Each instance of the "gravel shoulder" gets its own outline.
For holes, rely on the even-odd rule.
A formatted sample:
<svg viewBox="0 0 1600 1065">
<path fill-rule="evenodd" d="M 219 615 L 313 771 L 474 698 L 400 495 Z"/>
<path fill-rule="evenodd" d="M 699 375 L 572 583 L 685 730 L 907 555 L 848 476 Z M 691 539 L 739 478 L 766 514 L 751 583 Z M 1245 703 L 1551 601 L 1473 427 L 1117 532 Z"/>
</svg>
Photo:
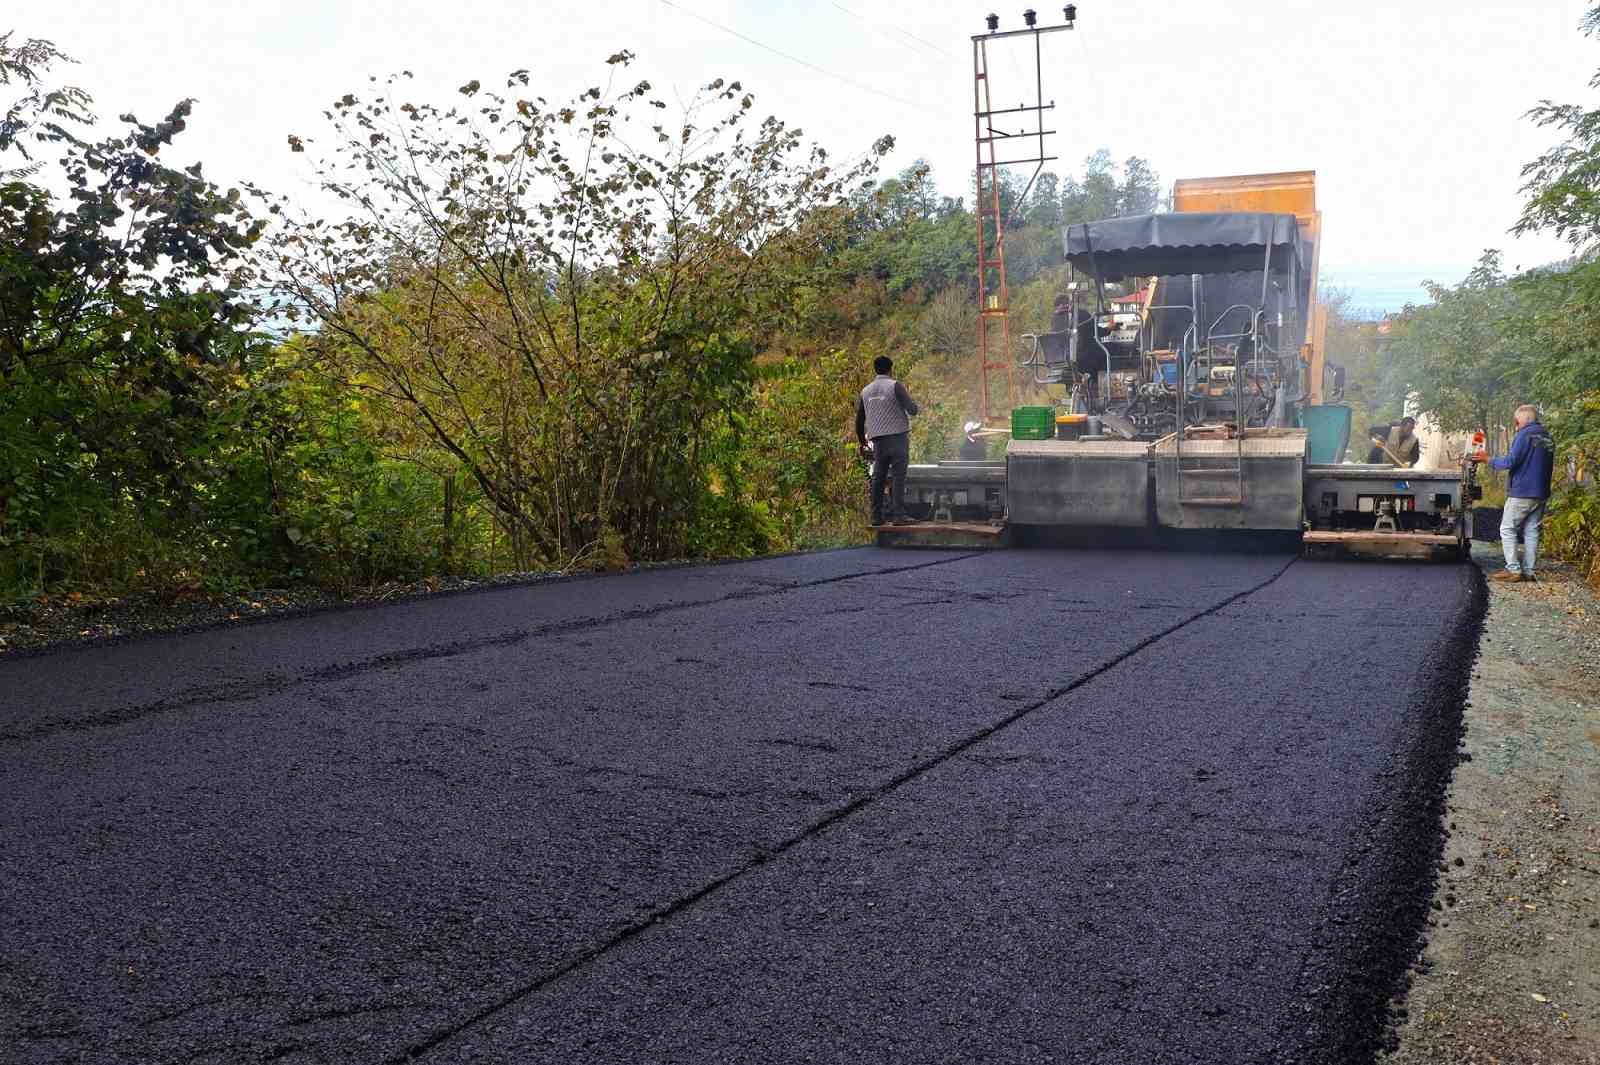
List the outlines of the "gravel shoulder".
<svg viewBox="0 0 1600 1065">
<path fill-rule="evenodd" d="M 1385 1065 L 1518 1065 L 1524 1063 L 1591 1065 L 1600 1061 L 1600 779 L 1600 601 L 1571 568 L 1553 565 L 1533 584 L 1495 584 L 1465 714 L 1465 758 L 1457 768 L 1447 802 L 1447 836 L 1425 953 L 1414 968 L 1411 992 L 1397 1008 L 1399 1045 Z M 1498 566 L 1498 545 L 1479 545 L 1474 560 L 1489 572 Z"/>
</svg>

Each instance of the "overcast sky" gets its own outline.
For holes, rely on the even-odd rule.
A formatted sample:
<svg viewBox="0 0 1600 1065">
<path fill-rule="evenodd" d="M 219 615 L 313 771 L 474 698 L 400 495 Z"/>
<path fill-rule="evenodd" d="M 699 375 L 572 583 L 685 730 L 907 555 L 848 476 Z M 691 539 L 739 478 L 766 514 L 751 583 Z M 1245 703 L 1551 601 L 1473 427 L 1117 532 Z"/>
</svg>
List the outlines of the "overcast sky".
<svg viewBox="0 0 1600 1065">
<path fill-rule="evenodd" d="M 1078 29 L 1044 38 L 1044 96 L 1072 107 L 1055 114 L 1051 149 L 1069 170 L 1098 147 L 1148 157 L 1166 183 L 1181 177 L 1314 168 L 1325 222 L 1324 273 L 1375 303 L 1401 303 L 1422 278 L 1458 281 L 1486 246 L 1505 249 L 1508 266 L 1533 266 L 1563 255 L 1554 238 L 1513 241 L 1506 231 L 1520 211 L 1519 168 L 1553 141 L 1522 115 L 1541 98 L 1596 104 L 1586 82 L 1600 64 L 1600 43 L 1580 36 L 1576 24 L 1591 0 L 1150 0 L 1137 4 L 1088 0 L 1078 5 Z M 410 69 L 442 99 L 474 76 L 490 85 L 511 69 L 529 68 L 540 96 L 567 97 L 604 80 L 606 56 L 624 47 L 638 54 L 633 71 L 685 96 L 714 76 L 743 80 L 761 108 L 803 128 L 837 155 L 854 156 L 886 132 L 899 142 L 890 170 L 926 157 L 947 193 L 965 195 L 973 159 L 971 36 L 995 10 L 1004 29 L 1021 27 L 1022 0 L 977 4 L 960 0 L 587 0 L 425 0 L 249 0 L 17 0 L 0 19 L 0 28 L 50 39 L 82 62 L 66 76 L 92 93 L 103 116 L 131 110 L 151 122 L 183 96 L 198 100 L 179 155 L 202 160 L 218 183 L 252 180 L 288 192 L 304 186 L 305 160 L 286 151 L 286 134 L 315 135 L 325 104 L 347 91 L 361 92 L 368 76 Z M 990 46 L 996 104 L 1023 103 L 1032 93 L 1031 40 Z M 1036 3 L 1044 25 L 1061 22 L 1061 8 Z"/>
</svg>

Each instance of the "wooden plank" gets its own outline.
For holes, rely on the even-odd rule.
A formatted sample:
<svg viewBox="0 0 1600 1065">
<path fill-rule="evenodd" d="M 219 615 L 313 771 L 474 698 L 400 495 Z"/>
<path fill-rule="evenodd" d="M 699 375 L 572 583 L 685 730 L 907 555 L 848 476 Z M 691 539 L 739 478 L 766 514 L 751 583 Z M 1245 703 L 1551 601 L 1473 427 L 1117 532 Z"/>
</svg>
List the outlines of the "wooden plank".
<svg viewBox="0 0 1600 1065">
<path fill-rule="evenodd" d="M 1440 546 L 1455 546 L 1458 540 L 1454 535 L 1405 532 L 1388 533 L 1372 531 L 1337 531 L 1314 530 L 1303 533 L 1304 542 L 1324 543 L 1397 542 L 1410 542 Z"/>
<path fill-rule="evenodd" d="M 1007 546 L 1009 542 L 1009 529 L 1004 525 L 952 522 L 921 522 L 913 525 L 893 525 L 869 526 L 875 537 L 877 546 L 903 548 L 966 548 L 991 549 Z"/>
<path fill-rule="evenodd" d="M 1006 527 L 1002 524 L 957 522 L 920 521 L 913 525 L 895 525 L 891 524 L 868 526 L 870 530 L 875 532 L 916 530 L 958 532 L 999 536 L 1004 534 Z"/>
<path fill-rule="evenodd" d="M 1302 552 L 1310 556 L 1333 558 L 1348 557 L 1415 559 L 1433 561 L 1454 561 L 1463 557 L 1457 537 L 1451 535 L 1411 533 L 1309 531 L 1302 535 Z"/>
</svg>

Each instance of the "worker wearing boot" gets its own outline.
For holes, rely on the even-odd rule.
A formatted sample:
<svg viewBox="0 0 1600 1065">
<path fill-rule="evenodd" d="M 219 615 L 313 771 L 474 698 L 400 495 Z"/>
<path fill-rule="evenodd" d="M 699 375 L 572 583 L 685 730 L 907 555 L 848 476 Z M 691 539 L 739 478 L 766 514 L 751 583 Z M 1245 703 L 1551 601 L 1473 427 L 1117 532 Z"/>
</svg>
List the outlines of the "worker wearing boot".
<svg viewBox="0 0 1600 1065">
<path fill-rule="evenodd" d="M 1408 416 L 1397 423 L 1389 423 L 1372 426 L 1369 432 L 1372 445 L 1367 458 L 1368 464 L 1391 464 L 1404 468 L 1414 467 L 1420 459 L 1420 442 L 1415 434 L 1415 420 Z"/>
<path fill-rule="evenodd" d="M 1492 468 L 1509 471 L 1507 494 L 1500 531 L 1506 567 L 1504 571 L 1491 576 L 1492 580 L 1508 582 L 1533 581 L 1541 526 L 1552 483 L 1554 450 L 1552 438 L 1539 421 L 1536 407 L 1527 404 L 1517 407 L 1514 415 L 1517 431 L 1507 455 L 1487 460 Z M 1522 556 L 1519 564 L 1517 556 L 1517 537 L 1520 530 L 1522 538 Z"/>
<path fill-rule="evenodd" d="M 892 376 L 892 360 L 885 355 L 874 360 L 875 379 L 861 390 L 856 413 L 856 434 L 863 449 L 870 447 L 873 458 L 871 485 L 872 525 L 884 525 L 884 501 L 885 477 L 891 478 L 891 522 L 897 525 L 914 524 L 915 520 L 906 513 L 904 502 L 904 482 L 909 461 L 909 418 L 920 410 L 904 385 Z"/>
</svg>

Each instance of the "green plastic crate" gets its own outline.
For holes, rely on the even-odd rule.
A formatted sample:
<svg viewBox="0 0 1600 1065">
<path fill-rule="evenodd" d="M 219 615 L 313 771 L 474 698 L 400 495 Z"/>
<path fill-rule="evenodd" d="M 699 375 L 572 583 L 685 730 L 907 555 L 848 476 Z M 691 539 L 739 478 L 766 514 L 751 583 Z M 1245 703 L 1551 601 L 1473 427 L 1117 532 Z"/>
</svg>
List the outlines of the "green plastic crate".
<svg viewBox="0 0 1600 1065">
<path fill-rule="evenodd" d="M 1012 409 L 1012 439 L 1031 440 L 1044 440 L 1053 438 L 1055 434 L 1055 408 L 1047 406 L 1026 406 Z"/>
</svg>

